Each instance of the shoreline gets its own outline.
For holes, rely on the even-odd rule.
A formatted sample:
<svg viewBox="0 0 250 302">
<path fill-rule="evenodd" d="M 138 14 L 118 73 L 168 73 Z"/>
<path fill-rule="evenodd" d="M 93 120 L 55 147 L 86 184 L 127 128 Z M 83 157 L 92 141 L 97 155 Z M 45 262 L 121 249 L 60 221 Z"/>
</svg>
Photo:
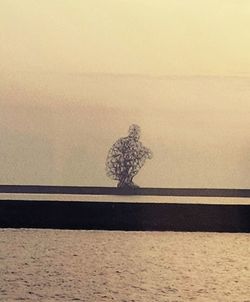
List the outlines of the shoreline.
<svg viewBox="0 0 250 302">
<path fill-rule="evenodd" d="M 46 200 L 42 201 L 22 200 L 0 200 L 0 228 L 41 228 L 64 229 L 108 230 L 141 231 L 180 231 L 195 232 L 199 231 L 204 232 L 233 232 L 250 233 L 250 205 L 227 205 L 209 204 L 147 203 L 115 202 L 101 202 L 50 201 Z"/>
</svg>

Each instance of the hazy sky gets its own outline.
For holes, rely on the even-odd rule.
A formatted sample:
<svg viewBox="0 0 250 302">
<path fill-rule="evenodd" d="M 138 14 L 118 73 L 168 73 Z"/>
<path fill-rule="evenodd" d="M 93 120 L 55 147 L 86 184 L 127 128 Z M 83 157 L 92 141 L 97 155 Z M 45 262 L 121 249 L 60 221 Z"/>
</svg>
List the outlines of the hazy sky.
<svg viewBox="0 0 250 302">
<path fill-rule="evenodd" d="M 105 176 L 105 161 L 108 150 L 115 140 L 126 135 L 129 124 L 136 123 L 142 127 L 142 141 L 153 150 L 154 158 L 146 163 L 136 179 L 140 185 L 155 187 L 211 187 L 250 188 L 250 174 L 250 1 L 244 0 L 68 0 L 0 0 L 0 184 L 116 185 Z"/>
<path fill-rule="evenodd" d="M 244 0 L 95 0 L 0 0 L 0 41 L 1 69 L 8 71 L 38 71 L 63 72 L 128 73 L 161 75 L 178 74 L 192 75 L 201 74 L 225 75 L 238 74 L 250 74 L 250 1 Z"/>
</svg>

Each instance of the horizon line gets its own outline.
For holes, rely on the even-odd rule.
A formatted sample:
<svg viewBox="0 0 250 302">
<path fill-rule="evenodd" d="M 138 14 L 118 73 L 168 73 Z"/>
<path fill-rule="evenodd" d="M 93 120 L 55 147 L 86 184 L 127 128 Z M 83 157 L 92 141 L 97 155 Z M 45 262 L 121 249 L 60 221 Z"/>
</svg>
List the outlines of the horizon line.
<svg viewBox="0 0 250 302">
<path fill-rule="evenodd" d="M 126 73 L 104 72 L 70 72 L 58 71 L 46 70 L 42 71 L 28 70 L 15 70 L 7 72 L 8 74 L 12 72 L 15 73 L 31 73 L 52 75 L 55 74 L 67 76 L 76 76 L 81 77 L 92 76 L 123 77 L 128 77 L 149 78 L 156 79 L 179 78 L 232 78 L 246 78 L 244 79 L 250 78 L 250 73 L 246 73 L 224 74 L 205 74 L 200 73 L 194 74 L 158 74 L 160 75 L 155 74 L 145 73 L 146 74 L 140 73 Z"/>
</svg>

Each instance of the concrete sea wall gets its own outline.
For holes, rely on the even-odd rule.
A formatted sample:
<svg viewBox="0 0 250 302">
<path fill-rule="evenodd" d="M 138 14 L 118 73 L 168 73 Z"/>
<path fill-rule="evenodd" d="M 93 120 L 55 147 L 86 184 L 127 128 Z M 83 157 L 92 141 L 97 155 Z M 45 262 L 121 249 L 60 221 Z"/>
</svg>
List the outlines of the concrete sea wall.
<svg viewBox="0 0 250 302">
<path fill-rule="evenodd" d="M 136 231 L 195 231 L 218 232 L 250 232 L 250 205 L 244 205 L 185 204 L 144 203 L 100 202 L 46 201 L 15 200 L 0 200 L 0 228 L 44 228 L 67 229 L 117 230 Z"/>
</svg>

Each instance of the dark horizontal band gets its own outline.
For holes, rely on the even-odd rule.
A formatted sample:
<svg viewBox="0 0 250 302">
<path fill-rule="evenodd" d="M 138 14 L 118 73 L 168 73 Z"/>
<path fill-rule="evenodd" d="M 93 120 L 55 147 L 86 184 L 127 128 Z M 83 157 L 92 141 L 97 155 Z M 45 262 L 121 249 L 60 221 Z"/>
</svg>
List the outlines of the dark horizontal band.
<svg viewBox="0 0 250 302">
<path fill-rule="evenodd" d="M 189 204 L 139 203 L 96 202 L 53 201 L 11 200 L 2 200 L 0 203 L 0 228 L 35 228 L 68 229 L 103 230 L 144 231 L 191 231 L 214 232 L 239 232 L 250 233 L 250 205 Z"/>
<path fill-rule="evenodd" d="M 219 197 L 227 197 L 250 198 L 250 189 L 240 189 L 198 188 L 128 188 L 103 187 L 99 187 L 64 186 L 56 186 L 34 185 L 0 185 L 0 193 L 8 193 L 49 194 L 71 194 L 88 195 L 86 194 L 95 195 L 133 195 L 156 196 L 176 196 Z"/>
</svg>

